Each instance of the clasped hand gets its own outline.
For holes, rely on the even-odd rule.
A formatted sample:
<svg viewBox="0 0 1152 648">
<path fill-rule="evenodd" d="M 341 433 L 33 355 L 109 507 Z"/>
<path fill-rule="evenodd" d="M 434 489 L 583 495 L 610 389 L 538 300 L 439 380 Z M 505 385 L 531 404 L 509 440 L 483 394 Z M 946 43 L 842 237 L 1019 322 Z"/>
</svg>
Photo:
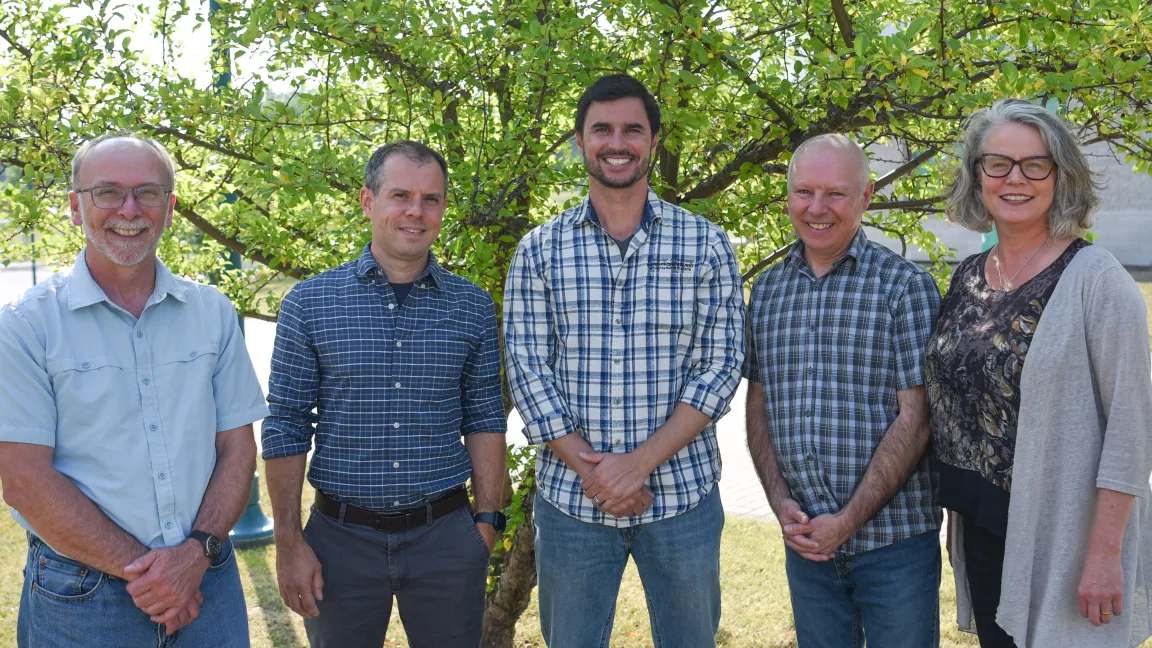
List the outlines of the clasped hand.
<svg viewBox="0 0 1152 648">
<path fill-rule="evenodd" d="M 199 586 L 209 563 L 197 544 L 184 543 L 179 545 L 154 549 L 124 568 L 124 576 L 129 582 L 126 588 L 136 606 L 150 616 L 152 622 L 165 624 L 167 634 L 171 635 L 194 620 L 198 615 L 203 599 Z"/>
<path fill-rule="evenodd" d="M 631 453 L 604 453 L 580 452 L 579 457 L 589 463 L 594 464 L 595 468 L 582 479 L 582 486 L 586 496 L 590 499 L 604 512 L 615 517 L 624 517 L 643 514 L 653 503 L 653 494 L 644 484 L 649 475 L 643 471 L 637 458 Z"/>
<path fill-rule="evenodd" d="M 850 538 L 854 531 L 841 518 L 838 514 L 823 514 L 811 519 L 793 499 L 786 499 L 776 508 L 785 544 L 806 559 L 814 561 L 826 561 L 835 558 L 836 550 Z"/>
</svg>

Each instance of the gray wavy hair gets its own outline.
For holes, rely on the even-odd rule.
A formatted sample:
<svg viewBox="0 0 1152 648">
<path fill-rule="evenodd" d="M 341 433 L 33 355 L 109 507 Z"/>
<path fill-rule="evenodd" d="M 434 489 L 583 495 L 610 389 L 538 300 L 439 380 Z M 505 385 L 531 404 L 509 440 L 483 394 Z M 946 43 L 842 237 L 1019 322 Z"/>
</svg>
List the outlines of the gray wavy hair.
<svg viewBox="0 0 1152 648">
<path fill-rule="evenodd" d="M 1055 162 L 1054 198 L 1048 213 L 1050 235 L 1054 238 L 1080 237 L 1091 227 L 1093 214 L 1101 202 L 1098 193 L 1103 187 L 1089 167 L 1067 122 L 1056 114 L 1035 103 L 1019 99 L 1002 99 L 988 108 L 977 111 L 966 122 L 961 163 L 948 196 L 945 214 L 949 220 L 973 231 L 986 232 L 992 230 L 992 217 L 982 199 L 980 159 L 988 133 L 994 127 L 1007 122 L 1035 127 Z"/>
</svg>

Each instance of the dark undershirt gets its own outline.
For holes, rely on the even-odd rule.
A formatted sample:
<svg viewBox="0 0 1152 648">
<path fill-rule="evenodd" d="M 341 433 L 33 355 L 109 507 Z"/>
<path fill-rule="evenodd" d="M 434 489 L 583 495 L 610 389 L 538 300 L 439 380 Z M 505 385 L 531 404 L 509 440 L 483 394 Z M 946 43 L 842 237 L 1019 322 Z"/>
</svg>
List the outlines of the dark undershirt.
<svg viewBox="0 0 1152 648">
<path fill-rule="evenodd" d="M 393 290 L 398 305 L 402 306 L 405 299 L 408 295 L 414 285 L 414 282 L 402 283 L 389 282 Z"/>
<path fill-rule="evenodd" d="M 620 250 L 621 257 L 623 258 L 627 251 L 631 241 L 635 234 L 634 234 L 622 239 L 618 239 L 611 237 L 613 241 L 617 244 Z"/>
</svg>

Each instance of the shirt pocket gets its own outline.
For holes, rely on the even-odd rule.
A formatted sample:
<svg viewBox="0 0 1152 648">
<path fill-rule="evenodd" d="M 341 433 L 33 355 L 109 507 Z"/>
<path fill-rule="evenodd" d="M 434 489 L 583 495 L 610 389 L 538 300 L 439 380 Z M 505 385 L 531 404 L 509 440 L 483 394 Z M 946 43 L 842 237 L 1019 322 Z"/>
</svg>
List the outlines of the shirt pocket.
<svg viewBox="0 0 1152 648">
<path fill-rule="evenodd" d="M 94 408 L 103 407 L 110 393 L 115 394 L 125 387 L 122 383 L 124 379 L 124 363 L 114 355 L 49 360 L 46 366 L 55 394 L 67 394 L 68 398 L 57 398 L 57 407 L 62 418 L 67 418 L 69 413 L 63 410 L 73 408 L 87 416 Z"/>
<path fill-rule="evenodd" d="M 153 361 L 153 369 L 156 392 L 162 397 L 167 413 L 174 415 L 174 420 L 183 421 L 189 416 L 215 421 L 215 404 L 213 380 L 218 362 L 220 351 L 218 342 L 210 341 L 199 342 L 191 341 L 155 351 Z"/>
</svg>

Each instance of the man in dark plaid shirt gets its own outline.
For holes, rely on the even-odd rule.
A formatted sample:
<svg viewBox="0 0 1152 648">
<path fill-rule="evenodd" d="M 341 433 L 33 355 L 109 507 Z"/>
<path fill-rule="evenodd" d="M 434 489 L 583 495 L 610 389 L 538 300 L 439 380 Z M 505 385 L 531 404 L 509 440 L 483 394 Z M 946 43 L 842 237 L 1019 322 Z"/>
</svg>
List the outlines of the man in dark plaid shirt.
<svg viewBox="0 0 1152 648">
<path fill-rule="evenodd" d="M 660 127 L 659 106 L 642 84 L 623 74 L 598 79 L 577 104 L 576 139 L 589 173 L 588 199 L 531 232 L 521 241 L 509 272 L 504 302 L 507 376 L 530 443 L 542 444 L 537 455 L 537 493 L 534 516 L 541 624 L 549 648 L 603 646 L 610 635 L 621 576 L 630 555 L 635 562 L 648 599 L 653 635 L 663 648 L 713 646 L 720 615 L 719 546 L 724 517 L 716 485 L 721 467 L 714 421 L 724 414 L 737 387 L 743 355 L 744 313 L 739 274 L 732 249 L 720 227 L 661 199 L 648 189 L 647 174 Z"/>
<path fill-rule="evenodd" d="M 929 273 L 865 237 L 860 222 L 872 196 L 867 157 L 857 144 L 839 135 L 822 135 L 801 144 L 788 168 L 788 211 L 799 240 L 782 261 L 765 271 L 754 283 L 750 304 L 747 416 L 749 448 L 771 505 L 783 528 L 788 576 L 799 645 L 823 647 L 860 645 L 925 647 L 938 645 L 939 527 L 941 513 L 934 500 L 933 478 L 924 454 L 930 436 L 921 357 L 940 305 L 940 293 Z"/>
<path fill-rule="evenodd" d="M 358 259 L 297 284 L 284 300 L 279 318 L 269 386 L 270 415 L 263 422 L 263 453 L 275 518 L 278 582 L 286 604 L 304 617 L 309 640 L 314 648 L 380 647 L 384 643 L 394 594 L 411 644 L 444 648 L 474 648 L 480 643 L 488 559 L 505 521 L 498 512 L 505 471 L 505 421 L 500 390 L 498 340 L 493 299 L 478 286 L 441 268 L 430 255 L 445 209 L 448 167 L 441 156 L 419 142 L 400 142 L 380 147 L 369 160 L 359 201 L 372 227 L 372 240 Z M 301 530 L 300 507 L 306 455 L 315 439 L 316 448 L 308 475 L 317 495 L 306 529 Z M 463 483 L 471 476 L 476 499 L 475 518 Z"/>
</svg>

